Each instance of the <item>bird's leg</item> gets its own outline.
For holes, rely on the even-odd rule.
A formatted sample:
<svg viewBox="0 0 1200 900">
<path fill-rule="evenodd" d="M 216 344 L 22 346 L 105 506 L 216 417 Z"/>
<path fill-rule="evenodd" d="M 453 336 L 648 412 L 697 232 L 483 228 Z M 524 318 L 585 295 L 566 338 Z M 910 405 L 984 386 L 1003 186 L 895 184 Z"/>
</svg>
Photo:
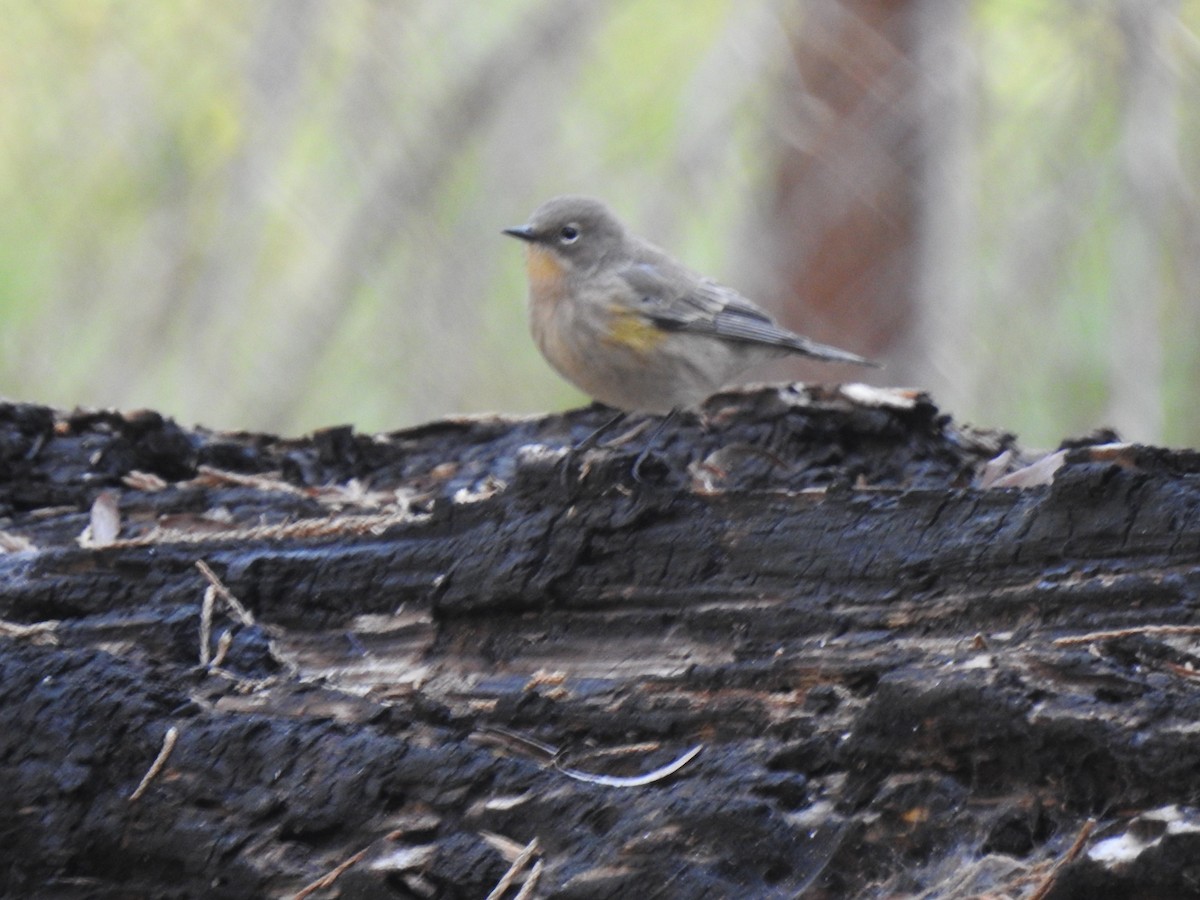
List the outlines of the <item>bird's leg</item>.
<svg viewBox="0 0 1200 900">
<path fill-rule="evenodd" d="M 614 416 L 592 432 L 572 448 L 572 453 L 579 453 L 595 447 L 602 437 L 626 419 L 630 413 L 624 411 L 618 411 Z"/>
<path fill-rule="evenodd" d="M 646 440 L 644 447 L 635 460 L 631 472 L 635 481 L 642 482 L 640 472 L 642 466 L 649 455 L 657 439 L 666 427 L 680 411 L 676 408 L 667 413 L 659 422 Z"/>
<path fill-rule="evenodd" d="M 626 419 L 629 414 L 624 411 L 618 411 L 615 415 L 576 444 L 572 445 L 563 461 L 562 473 L 564 485 L 568 485 L 573 462 L 578 455 L 594 447 L 602 437 Z"/>
<path fill-rule="evenodd" d="M 582 440 L 570 448 L 563 464 L 564 479 L 569 479 L 569 473 L 572 467 L 572 463 L 576 456 L 596 446 L 604 436 L 626 420 L 630 416 L 628 412 L 621 411 L 592 432 Z M 678 413 L 679 409 L 672 409 L 658 421 L 647 438 L 644 446 L 634 461 L 631 471 L 633 479 L 637 482 L 642 483 L 641 470 L 654 447 L 657 440 L 667 426 L 674 420 Z M 643 430 L 643 425 L 633 431 Z"/>
</svg>

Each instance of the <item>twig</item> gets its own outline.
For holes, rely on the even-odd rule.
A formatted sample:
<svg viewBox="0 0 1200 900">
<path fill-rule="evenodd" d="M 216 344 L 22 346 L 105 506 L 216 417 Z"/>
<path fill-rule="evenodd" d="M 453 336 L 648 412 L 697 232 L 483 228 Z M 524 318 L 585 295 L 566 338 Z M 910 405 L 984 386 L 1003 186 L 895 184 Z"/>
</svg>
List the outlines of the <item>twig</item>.
<svg viewBox="0 0 1200 900">
<path fill-rule="evenodd" d="M 223 583 L 204 560 L 197 560 L 195 565 L 225 601 L 238 619 L 246 626 L 253 626 L 255 622 L 253 615 L 244 607 L 236 597 Z"/>
<path fill-rule="evenodd" d="M 1164 666 L 1168 671 L 1180 677 L 1193 679 L 1200 678 L 1200 671 L 1177 663 L 1169 662 Z"/>
<path fill-rule="evenodd" d="M 316 891 L 330 887 L 344 872 L 363 859 L 374 844 L 374 842 L 353 854 L 324 875 L 311 882 L 294 895 L 293 900 L 303 900 Z M 394 840 L 405 832 L 400 829 L 389 833 L 383 838 L 387 840 Z"/>
<path fill-rule="evenodd" d="M 478 832 L 485 842 L 511 863 L 523 852 L 525 846 L 503 835 L 485 830 Z"/>
<path fill-rule="evenodd" d="M 218 641 L 217 650 L 212 659 L 211 663 L 211 667 L 216 668 L 222 665 L 233 642 L 233 633 L 229 630 L 223 631 Z"/>
<path fill-rule="evenodd" d="M 531 756 L 550 762 L 562 752 L 557 747 L 499 726 L 490 726 L 479 731 L 479 737 L 488 743 L 515 748 L 524 752 Z"/>
<path fill-rule="evenodd" d="M 535 835 L 512 863 L 493 889 L 487 896 L 486 900 L 499 900 L 538 850 L 538 840 Z M 540 875 L 540 869 L 537 870 Z"/>
<path fill-rule="evenodd" d="M 530 873 L 521 889 L 513 900 L 528 900 L 536 886 L 540 878 L 541 873 L 544 867 L 544 860 L 538 859 L 531 869 Z"/>
<path fill-rule="evenodd" d="M 1085 822 L 1072 845 L 1063 857 L 1057 861 L 1046 877 L 1030 897 L 1029 900 L 1043 900 L 1047 896 L 1064 868 L 1072 863 L 1081 853 L 1097 823 L 1096 819 L 1092 818 Z"/>
<path fill-rule="evenodd" d="M 164 766 L 176 743 L 178 736 L 178 729 L 172 725 L 165 733 L 162 746 L 157 756 L 139 784 L 128 798 L 129 802 L 136 802 L 144 793 L 152 781 L 160 772 Z"/>
<path fill-rule="evenodd" d="M 336 879 L 347 870 L 361 860 L 368 853 L 369 846 L 357 852 L 345 860 L 332 870 L 303 888 L 295 895 L 294 900 L 303 900 L 314 892 L 331 886 Z"/>
<path fill-rule="evenodd" d="M 197 468 L 198 481 L 203 480 L 217 484 L 231 484 L 236 486 L 249 487 L 259 491 L 284 493 L 307 498 L 310 492 L 280 479 L 263 475 L 239 473 L 218 469 L 214 467 L 201 465 Z"/>
<path fill-rule="evenodd" d="M 234 636 L 228 631 L 224 632 L 218 642 L 217 654 L 215 658 L 210 657 L 211 625 L 211 610 L 210 593 L 225 600 L 234 618 L 247 627 L 255 626 L 256 621 L 252 613 L 246 608 L 203 560 L 198 560 L 194 563 L 198 569 L 210 583 L 206 590 L 201 623 L 201 666 L 205 666 L 211 671 L 217 669 L 225 659 Z M 295 666 L 279 653 L 275 641 L 268 641 L 268 652 L 273 659 L 289 670 L 294 670 Z"/>
<path fill-rule="evenodd" d="M 293 900 L 303 900 L 314 892 L 331 886 L 336 879 L 347 870 L 358 862 L 366 855 L 370 848 L 369 846 L 357 852 L 345 860 L 329 872 L 307 885 L 294 895 Z"/>
<path fill-rule="evenodd" d="M 258 679 L 251 679 L 219 666 L 215 662 L 208 668 L 208 674 L 228 680 L 234 684 L 237 693 L 244 695 L 253 694 L 273 687 L 279 684 L 281 679 L 277 674 Z"/>
<path fill-rule="evenodd" d="M 202 602 L 200 621 L 200 631 L 199 666 L 208 668 L 210 661 L 210 648 L 213 610 L 217 588 L 210 584 L 205 591 Z"/>
<path fill-rule="evenodd" d="M 247 527 L 232 527 L 226 530 L 197 532 L 158 527 L 143 536 L 112 541 L 105 547 L 118 549 L 168 544 L 194 544 L 294 540 L 335 538 L 344 536 L 377 535 L 396 525 L 425 521 L 430 517 L 428 513 L 413 512 L 408 506 L 397 511 L 380 514 L 356 515 L 307 519 L 289 523 Z"/>
<path fill-rule="evenodd" d="M 1150 635 L 1171 636 L 1200 634 L 1200 625 L 1146 625 L 1116 630 L 1092 632 L 1082 635 L 1060 638 L 1053 641 L 1053 645 L 1057 647 L 1072 646 L 1094 642 L 1110 640 L 1139 635 Z"/>
</svg>

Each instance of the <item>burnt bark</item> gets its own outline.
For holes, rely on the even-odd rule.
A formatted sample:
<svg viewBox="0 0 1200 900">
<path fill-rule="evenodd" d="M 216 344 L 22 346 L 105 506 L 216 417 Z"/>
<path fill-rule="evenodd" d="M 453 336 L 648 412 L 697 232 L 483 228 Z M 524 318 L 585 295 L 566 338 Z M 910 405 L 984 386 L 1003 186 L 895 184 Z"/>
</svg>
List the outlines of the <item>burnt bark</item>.
<svg viewBox="0 0 1200 900">
<path fill-rule="evenodd" d="M 1200 758 L 1196 612 L 1200 570 L 1200 455 L 1086 438 L 1039 462 L 1009 436 L 959 428 L 920 394 L 783 388 L 720 395 L 660 436 L 637 481 L 630 474 L 645 434 L 566 459 L 563 450 L 605 419 L 600 407 L 536 419 L 455 419 L 381 437 L 335 428 L 304 439 L 185 430 L 156 414 L 68 413 L 0 404 L 0 788 L 0 892 L 25 897 L 288 897 L 348 861 L 315 897 L 487 897 L 521 848 L 538 841 L 505 898 L 537 869 L 533 897 L 789 897 L 898 896 L 1183 897 L 1200 895 Z M 115 534 L 104 527 L 103 509 L 117 512 Z M 175 742 L 152 772 L 170 729 Z"/>
</svg>

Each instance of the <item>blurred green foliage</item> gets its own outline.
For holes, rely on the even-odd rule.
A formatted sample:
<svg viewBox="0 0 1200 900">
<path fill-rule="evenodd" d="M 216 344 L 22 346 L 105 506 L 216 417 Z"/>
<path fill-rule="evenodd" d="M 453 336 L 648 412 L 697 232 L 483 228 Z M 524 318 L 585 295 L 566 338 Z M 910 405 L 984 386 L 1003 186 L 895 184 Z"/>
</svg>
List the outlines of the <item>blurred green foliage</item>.
<svg viewBox="0 0 1200 900">
<path fill-rule="evenodd" d="M 61 405 L 145 406 L 215 427 L 295 431 L 344 422 L 374 431 L 459 412 L 531 411 L 583 402 L 539 359 L 525 330 L 520 252 L 498 234 L 547 196 L 571 190 L 599 194 L 696 268 L 733 280 L 753 250 L 753 224 L 767 205 L 782 113 L 774 96 L 790 63 L 788 30 L 805 27 L 801 3 L 718 0 L 628 0 L 446 4 L 432 0 L 168 0 L 8 0 L 0 51 L 0 395 Z M 1122 112 L 1129 73 L 1116 4 L 1047 4 L 978 0 L 969 35 L 977 70 L 972 197 L 976 230 L 970 275 L 973 328 L 961 337 L 975 389 L 950 413 L 1045 443 L 1110 421 L 1112 385 L 1125 374 L 1111 352 L 1116 308 L 1131 301 L 1113 290 L 1114 250 L 1123 244 L 1120 150 L 1129 125 Z M 1150 221 L 1160 282 L 1140 312 L 1160 323 L 1162 428 L 1136 437 L 1195 443 L 1200 436 L 1191 398 L 1198 371 L 1197 176 L 1200 2 L 1169 4 L 1173 124 L 1169 208 Z M 919 386 L 937 387 L 962 373 L 933 371 Z"/>
</svg>

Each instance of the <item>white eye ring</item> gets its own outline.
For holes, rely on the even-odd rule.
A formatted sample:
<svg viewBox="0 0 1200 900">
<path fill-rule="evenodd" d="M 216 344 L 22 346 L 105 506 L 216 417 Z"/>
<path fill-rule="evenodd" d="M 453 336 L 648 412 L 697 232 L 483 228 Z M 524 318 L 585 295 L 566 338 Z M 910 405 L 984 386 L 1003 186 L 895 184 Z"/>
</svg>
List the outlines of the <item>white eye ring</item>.
<svg viewBox="0 0 1200 900">
<path fill-rule="evenodd" d="M 559 242 L 563 244 L 571 244 L 578 240 L 580 236 L 580 229 L 576 224 L 570 223 L 561 228 L 559 234 Z"/>
</svg>

